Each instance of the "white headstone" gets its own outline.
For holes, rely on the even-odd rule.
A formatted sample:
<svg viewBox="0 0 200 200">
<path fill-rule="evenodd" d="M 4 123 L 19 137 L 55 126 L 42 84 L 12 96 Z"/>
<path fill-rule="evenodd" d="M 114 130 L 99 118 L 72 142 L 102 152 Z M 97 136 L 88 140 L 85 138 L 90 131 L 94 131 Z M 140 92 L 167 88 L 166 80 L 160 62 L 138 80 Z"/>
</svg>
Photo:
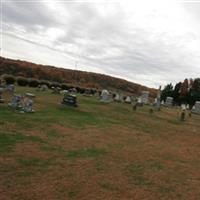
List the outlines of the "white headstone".
<svg viewBox="0 0 200 200">
<path fill-rule="evenodd" d="M 149 91 L 143 91 L 141 97 L 140 96 L 142 103 L 147 104 L 148 102 L 149 95 Z"/>
<path fill-rule="evenodd" d="M 120 95 L 117 93 L 116 93 L 114 98 L 114 102 L 115 101 L 119 102 L 120 100 Z"/>
<path fill-rule="evenodd" d="M 106 102 L 110 102 L 110 94 L 107 90 L 103 89 L 105 90 L 102 90 L 101 95 L 101 100 L 99 101 Z"/>
<path fill-rule="evenodd" d="M 193 113 L 200 114 L 200 101 L 196 101 L 194 107 L 193 105 L 192 111 Z"/>
<path fill-rule="evenodd" d="M 171 97 L 167 97 L 165 102 L 165 106 L 172 106 L 173 102 L 173 98 Z"/>
<path fill-rule="evenodd" d="M 186 110 L 186 105 L 185 104 L 181 104 L 181 108 L 183 111 Z"/>
<path fill-rule="evenodd" d="M 126 103 L 131 103 L 131 99 L 130 96 L 127 96 L 125 100 Z"/>
</svg>

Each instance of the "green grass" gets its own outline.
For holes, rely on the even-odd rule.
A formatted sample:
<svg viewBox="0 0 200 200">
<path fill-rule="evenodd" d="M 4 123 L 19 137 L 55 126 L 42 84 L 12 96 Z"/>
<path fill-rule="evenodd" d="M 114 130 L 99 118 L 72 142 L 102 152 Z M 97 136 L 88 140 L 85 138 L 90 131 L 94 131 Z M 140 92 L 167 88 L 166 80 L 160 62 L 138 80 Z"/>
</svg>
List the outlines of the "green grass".
<svg viewBox="0 0 200 200">
<path fill-rule="evenodd" d="M 0 131 L 0 153 L 4 153 L 13 151 L 16 143 L 20 142 L 24 142 L 28 141 L 35 142 L 44 143 L 44 142 L 40 137 L 36 136 L 28 136 L 18 133 L 13 133 L 2 131 Z"/>
</svg>

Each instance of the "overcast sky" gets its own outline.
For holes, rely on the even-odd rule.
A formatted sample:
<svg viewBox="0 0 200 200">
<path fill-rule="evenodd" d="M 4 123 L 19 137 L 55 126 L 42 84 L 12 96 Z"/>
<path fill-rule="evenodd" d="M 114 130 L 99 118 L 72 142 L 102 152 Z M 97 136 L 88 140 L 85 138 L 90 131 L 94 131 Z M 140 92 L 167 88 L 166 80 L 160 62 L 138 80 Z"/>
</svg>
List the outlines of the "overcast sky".
<svg viewBox="0 0 200 200">
<path fill-rule="evenodd" d="M 157 87 L 170 82 L 174 83 L 187 78 L 200 77 L 200 1 L 174 1 L 150 0 L 144 1 L 140 0 L 136 1 L 132 0 L 110 1 L 86 1 L 50 0 L 46 1 L 38 0 L 31 1 L 25 0 L 9 1 L 11 0 L 2 0 L 1 5 L 1 55 L 5 57 L 24 60 L 66 68 L 97 72 L 124 78 L 130 81 L 153 87 Z"/>
</svg>

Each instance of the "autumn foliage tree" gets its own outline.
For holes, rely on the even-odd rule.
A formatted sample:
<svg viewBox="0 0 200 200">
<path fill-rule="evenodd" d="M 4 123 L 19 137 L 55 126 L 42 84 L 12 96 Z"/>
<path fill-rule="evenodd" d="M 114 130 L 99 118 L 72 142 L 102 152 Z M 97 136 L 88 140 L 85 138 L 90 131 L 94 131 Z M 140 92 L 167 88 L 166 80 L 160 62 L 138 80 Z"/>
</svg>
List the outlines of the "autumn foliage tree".
<svg viewBox="0 0 200 200">
<path fill-rule="evenodd" d="M 188 79 L 186 79 L 182 82 L 177 83 L 174 88 L 174 90 L 172 84 L 168 84 L 164 89 L 162 92 L 161 97 L 162 100 L 165 100 L 167 96 L 173 97 L 175 104 L 179 105 L 182 103 L 189 104 L 190 108 L 194 105 L 196 101 L 200 101 L 200 78 L 195 78 L 197 79 L 190 79 L 188 82 Z"/>
</svg>

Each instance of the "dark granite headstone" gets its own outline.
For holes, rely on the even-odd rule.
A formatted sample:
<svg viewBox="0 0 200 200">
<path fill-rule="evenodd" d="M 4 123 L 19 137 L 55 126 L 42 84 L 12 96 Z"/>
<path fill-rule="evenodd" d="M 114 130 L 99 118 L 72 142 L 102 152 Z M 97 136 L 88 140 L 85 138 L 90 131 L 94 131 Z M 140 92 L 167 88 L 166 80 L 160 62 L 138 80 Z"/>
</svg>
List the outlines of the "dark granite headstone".
<svg viewBox="0 0 200 200">
<path fill-rule="evenodd" d="M 75 107 L 77 107 L 77 102 L 76 95 L 68 94 L 64 95 L 64 97 L 62 103 L 64 105 Z"/>
</svg>

